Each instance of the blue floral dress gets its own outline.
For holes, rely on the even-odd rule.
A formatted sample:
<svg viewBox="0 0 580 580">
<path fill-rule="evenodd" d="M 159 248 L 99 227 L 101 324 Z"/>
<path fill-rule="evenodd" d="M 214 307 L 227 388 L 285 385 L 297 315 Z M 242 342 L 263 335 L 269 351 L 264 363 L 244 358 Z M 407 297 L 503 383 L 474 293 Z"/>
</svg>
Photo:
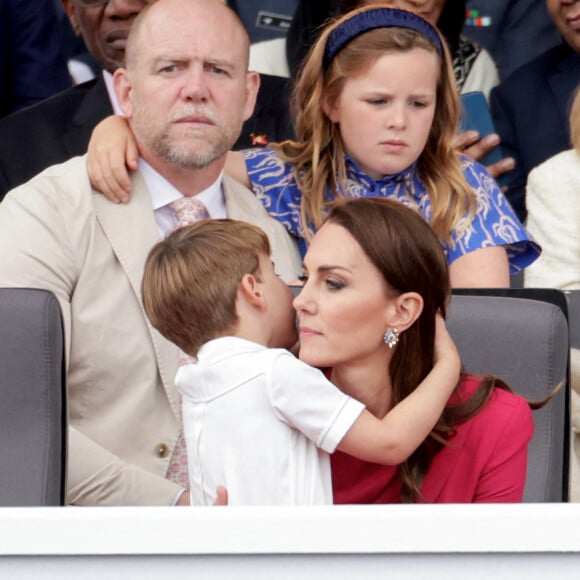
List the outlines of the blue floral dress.
<svg viewBox="0 0 580 580">
<path fill-rule="evenodd" d="M 526 230 L 515 214 L 509 203 L 485 168 L 466 157 L 460 157 L 465 178 L 476 194 L 477 208 L 473 219 L 466 228 L 460 227 L 458 232 L 453 230 L 450 243 L 442 243 L 449 264 L 453 263 L 456 259 L 475 250 L 486 247 L 505 246 L 510 264 L 510 273 L 514 274 L 528 266 L 540 255 L 541 249 Z M 284 162 L 272 149 L 266 148 L 242 150 L 253 191 L 268 212 L 298 238 L 302 255 L 306 252 L 305 228 L 300 216 L 301 193 L 294 178 L 292 165 Z M 347 179 L 345 195 L 349 198 L 370 197 L 383 197 L 395 199 L 420 213 L 427 222 L 431 222 L 431 208 L 428 194 L 419 177 L 415 164 L 400 173 L 375 180 L 364 173 L 352 159 L 346 158 Z"/>
</svg>

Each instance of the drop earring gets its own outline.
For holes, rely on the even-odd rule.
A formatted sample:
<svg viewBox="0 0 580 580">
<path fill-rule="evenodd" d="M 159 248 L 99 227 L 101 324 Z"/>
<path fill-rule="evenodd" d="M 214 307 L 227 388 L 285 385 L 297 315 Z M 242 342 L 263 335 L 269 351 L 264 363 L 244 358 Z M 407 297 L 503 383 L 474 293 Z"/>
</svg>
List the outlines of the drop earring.
<svg viewBox="0 0 580 580">
<path fill-rule="evenodd" d="M 385 344 L 391 349 L 396 346 L 399 340 L 399 332 L 396 328 L 392 328 L 387 330 L 384 334 L 383 339 Z"/>
</svg>

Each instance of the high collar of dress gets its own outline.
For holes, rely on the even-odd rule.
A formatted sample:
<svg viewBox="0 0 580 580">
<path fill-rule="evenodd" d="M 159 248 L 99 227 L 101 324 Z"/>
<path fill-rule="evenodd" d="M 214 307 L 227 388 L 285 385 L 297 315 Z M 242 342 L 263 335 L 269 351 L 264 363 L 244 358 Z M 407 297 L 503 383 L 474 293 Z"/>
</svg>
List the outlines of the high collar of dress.
<svg viewBox="0 0 580 580">
<path fill-rule="evenodd" d="M 412 165 L 397 173 L 385 175 L 380 179 L 376 180 L 366 174 L 360 167 L 355 160 L 346 155 L 345 160 L 347 177 L 370 188 L 371 186 L 379 188 L 386 186 L 391 186 L 403 183 L 409 183 L 413 181 L 417 174 L 417 162 L 415 161 Z"/>
</svg>

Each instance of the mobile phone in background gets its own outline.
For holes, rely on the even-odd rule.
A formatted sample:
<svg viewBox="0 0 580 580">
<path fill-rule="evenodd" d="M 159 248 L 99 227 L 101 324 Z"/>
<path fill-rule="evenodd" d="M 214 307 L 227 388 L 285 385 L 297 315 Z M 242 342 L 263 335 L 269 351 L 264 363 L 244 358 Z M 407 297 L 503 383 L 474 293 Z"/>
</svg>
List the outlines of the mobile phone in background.
<svg viewBox="0 0 580 580">
<path fill-rule="evenodd" d="M 479 132 L 481 138 L 496 132 L 493 123 L 489 107 L 485 95 L 481 92 L 471 92 L 460 95 L 462 113 L 459 126 L 460 132 L 475 130 Z M 497 145 L 479 160 L 482 165 L 487 166 L 501 160 L 503 156 L 500 145 Z M 500 186 L 506 185 L 505 174 L 496 179 Z"/>
</svg>

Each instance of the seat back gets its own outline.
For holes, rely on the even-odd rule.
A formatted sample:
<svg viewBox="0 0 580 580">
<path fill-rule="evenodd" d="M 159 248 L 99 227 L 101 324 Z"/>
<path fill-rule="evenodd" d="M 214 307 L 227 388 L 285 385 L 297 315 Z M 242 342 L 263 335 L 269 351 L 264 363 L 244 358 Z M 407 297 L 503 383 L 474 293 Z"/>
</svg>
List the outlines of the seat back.
<svg viewBox="0 0 580 580">
<path fill-rule="evenodd" d="M 542 409 L 533 412 L 535 430 L 529 449 L 527 475 L 524 502 L 554 502 L 567 500 L 568 432 L 568 327 L 566 314 L 558 304 L 529 298 L 487 295 L 460 295 L 453 293 L 448 314 L 448 328 L 456 343 L 466 370 L 475 374 L 494 374 L 501 378 L 517 392 L 530 400 L 540 400 L 546 397 L 554 386 L 562 381 L 566 383 L 552 401 Z"/>
<path fill-rule="evenodd" d="M 576 349 L 580 349 L 580 290 L 569 290 L 564 292 L 568 304 L 570 335 L 570 346 Z"/>
<path fill-rule="evenodd" d="M 228 0 L 228 5 L 237 13 L 244 24 L 248 32 L 252 43 L 258 42 L 275 38 L 284 38 L 290 25 L 294 12 L 296 8 L 297 0 Z"/>
<path fill-rule="evenodd" d="M 0 456 L 0 506 L 49 506 L 62 505 L 64 501 L 65 475 L 66 408 L 63 334 L 60 306 L 51 292 L 33 289 L 1 288 L 0 294 L 0 390 L 2 403 L 0 407 L 0 438 L 2 445 Z"/>
</svg>

